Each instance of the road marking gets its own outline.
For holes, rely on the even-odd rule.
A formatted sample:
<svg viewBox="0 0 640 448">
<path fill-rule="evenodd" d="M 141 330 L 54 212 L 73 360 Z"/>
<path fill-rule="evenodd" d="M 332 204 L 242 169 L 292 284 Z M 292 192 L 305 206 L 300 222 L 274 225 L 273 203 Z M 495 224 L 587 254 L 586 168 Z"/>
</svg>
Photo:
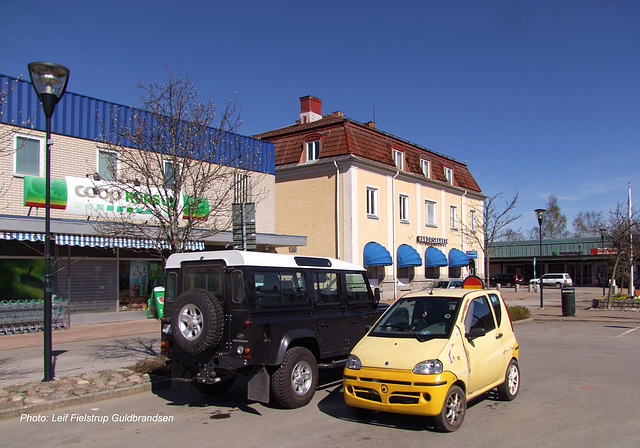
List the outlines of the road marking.
<svg viewBox="0 0 640 448">
<path fill-rule="evenodd" d="M 639 329 L 640 329 L 640 327 L 636 327 L 636 328 L 631 329 L 617 336 L 617 337 L 621 337 L 626 335 L 630 333 Z"/>
</svg>

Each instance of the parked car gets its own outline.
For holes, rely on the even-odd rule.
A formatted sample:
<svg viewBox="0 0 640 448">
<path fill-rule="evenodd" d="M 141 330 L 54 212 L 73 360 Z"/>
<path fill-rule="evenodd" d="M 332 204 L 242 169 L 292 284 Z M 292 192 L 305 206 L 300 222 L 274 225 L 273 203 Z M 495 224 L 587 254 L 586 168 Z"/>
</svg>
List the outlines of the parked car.
<svg viewBox="0 0 640 448">
<path fill-rule="evenodd" d="M 463 284 L 463 280 L 459 279 L 444 279 L 442 280 L 438 280 L 434 282 L 434 288 L 453 289 L 462 288 Z"/>
<path fill-rule="evenodd" d="M 542 275 L 542 283 L 543 287 L 553 286 L 557 289 L 564 287 L 569 287 L 573 286 L 572 279 L 568 273 L 550 273 Z M 531 279 L 530 283 L 540 284 L 540 279 Z"/>
<path fill-rule="evenodd" d="M 517 284 L 521 284 L 523 280 L 521 276 L 517 274 L 505 273 L 500 273 L 495 275 L 490 278 L 490 285 L 495 287 L 498 283 L 503 286 L 509 287 L 513 286 Z"/>
<path fill-rule="evenodd" d="M 497 291 L 471 289 L 435 290 L 409 294 L 397 300 L 354 348 L 348 358 L 344 373 L 344 396 L 346 404 L 354 415 L 365 416 L 372 411 L 431 416 L 440 430 L 450 432 L 457 430 L 465 417 L 467 401 L 496 388 L 499 399 L 511 401 L 518 395 L 520 383 L 519 348 L 505 303 Z"/>
</svg>

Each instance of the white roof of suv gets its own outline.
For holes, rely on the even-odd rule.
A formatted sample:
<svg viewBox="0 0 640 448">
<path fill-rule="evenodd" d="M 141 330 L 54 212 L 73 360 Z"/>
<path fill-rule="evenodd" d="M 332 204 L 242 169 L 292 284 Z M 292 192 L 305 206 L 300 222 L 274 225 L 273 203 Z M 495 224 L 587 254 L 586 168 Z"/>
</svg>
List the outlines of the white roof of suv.
<svg viewBox="0 0 640 448">
<path fill-rule="evenodd" d="M 225 250 L 221 251 L 213 251 L 191 252 L 172 254 L 167 260 L 166 265 L 166 269 L 178 269 L 184 261 L 222 260 L 228 266 L 253 266 L 276 267 L 289 267 L 293 268 L 308 267 L 312 267 L 320 269 L 332 269 L 360 271 L 365 271 L 364 267 L 354 264 L 333 258 L 283 254 L 230 250 Z"/>
</svg>

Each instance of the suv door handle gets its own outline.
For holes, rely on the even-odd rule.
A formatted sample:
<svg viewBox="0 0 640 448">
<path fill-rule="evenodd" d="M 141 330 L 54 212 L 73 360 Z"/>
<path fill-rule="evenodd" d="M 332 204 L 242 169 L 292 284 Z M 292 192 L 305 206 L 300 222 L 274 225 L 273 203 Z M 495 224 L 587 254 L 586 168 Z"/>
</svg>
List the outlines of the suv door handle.
<svg viewBox="0 0 640 448">
<path fill-rule="evenodd" d="M 499 339 L 503 337 L 503 335 L 504 334 L 500 333 L 496 335 L 496 339 Z"/>
</svg>

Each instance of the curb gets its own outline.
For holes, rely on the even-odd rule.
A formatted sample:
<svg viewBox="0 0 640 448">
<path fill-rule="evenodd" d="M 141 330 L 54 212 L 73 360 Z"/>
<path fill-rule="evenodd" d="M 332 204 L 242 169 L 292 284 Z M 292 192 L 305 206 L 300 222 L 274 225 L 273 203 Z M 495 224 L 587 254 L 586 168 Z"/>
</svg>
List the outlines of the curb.
<svg viewBox="0 0 640 448">
<path fill-rule="evenodd" d="M 150 382 L 120 389 L 108 390 L 86 394 L 86 395 L 39 403 L 8 409 L 0 410 L 0 420 L 4 420 L 17 417 L 29 413 L 35 413 L 54 410 L 75 405 L 90 403 L 104 400 L 132 395 L 170 387 L 171 383 L 170 378 L 163 378 L 154 382 Z"/>
</svg>

